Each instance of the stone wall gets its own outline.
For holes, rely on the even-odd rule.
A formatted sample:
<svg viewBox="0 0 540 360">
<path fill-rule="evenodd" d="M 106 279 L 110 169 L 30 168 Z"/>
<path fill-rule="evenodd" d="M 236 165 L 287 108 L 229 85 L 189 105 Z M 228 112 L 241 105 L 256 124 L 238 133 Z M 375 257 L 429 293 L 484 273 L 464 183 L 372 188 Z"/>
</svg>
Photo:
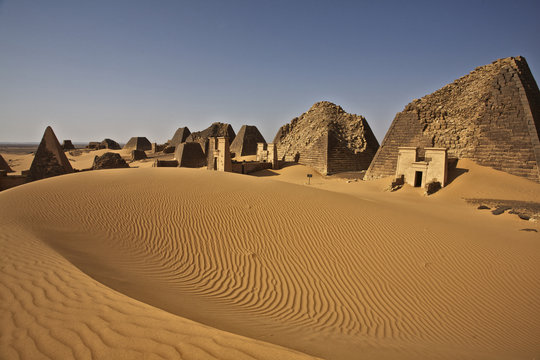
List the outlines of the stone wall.
<svg viewBox="0 0 540 360">
<path fill-rule="evenodd" d="M 449 158 L 469 158 L 481 165 L 487 166 L 539 182 L 540 178 L 538 163 L 540 159 L 539 131 L 540 127 L 540 92 L 524 58 L 518 57 L 497 60 L 491 64 L 477 68 L 469 74 L 431 94 L 408 104 L 403 111 L 397 114 L 366 174 L 366 180 L 394 175 L 397 161 L 398 147 L 403 146 L 447 148 Z"/>
<path fill-rule="evenodd" d="M 249 174 L 258 171 L 268 169 L 272 169 L 272 164 L 268 162 L 261 162 L 255 161 L 257 162 L 233 162 L 232 165 L 232 172 L 243 174 Z"/>
</svg>

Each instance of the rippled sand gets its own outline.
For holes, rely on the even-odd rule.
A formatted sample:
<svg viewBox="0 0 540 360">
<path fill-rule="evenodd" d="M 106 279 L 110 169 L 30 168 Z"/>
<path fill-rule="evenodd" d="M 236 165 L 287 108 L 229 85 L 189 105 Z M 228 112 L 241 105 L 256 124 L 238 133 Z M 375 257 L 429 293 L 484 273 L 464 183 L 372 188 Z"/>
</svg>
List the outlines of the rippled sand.
<svg viewBox="0 0 540 360">
<path fill-rule="evenodd" d="M 38 181 L 0 193 L 0 251 L 2 255 L 0 278 L 0 358 L 148 358 L 289 359 L 315 356 L 330 359 L 522 359 L 530 359 L 540 354 L 540 233 L 519 231 L 523 228 L 539 229 L 538 223 L 526 222 L 508 214 L 496 216 L 466 204 L 461 197 L 511 198 L 518 200 L 540 201 L 540 185 L 467 162 L 459 163 L 469 170 L 436 195 L 425 197 L 418 190 L 407 187 L 395 193 L 383 191 L 389 180 L 349 182 L 315 176 L 310 186 L 305 185 L 306 167 L 296 166 L 252 176 L 207 171 L 202 169 L 146 168 L 85 172 Z"/>
</svg>

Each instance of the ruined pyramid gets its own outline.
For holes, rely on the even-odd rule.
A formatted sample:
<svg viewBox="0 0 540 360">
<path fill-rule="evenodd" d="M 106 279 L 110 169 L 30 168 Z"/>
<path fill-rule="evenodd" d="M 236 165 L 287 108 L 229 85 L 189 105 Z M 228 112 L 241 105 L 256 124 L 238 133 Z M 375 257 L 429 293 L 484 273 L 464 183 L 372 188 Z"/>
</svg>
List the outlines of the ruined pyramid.
<svg viewBox="0 0 540 360">
<path fill-rule="evenodd" d="M 366 120 L 363 116 L 347 113 L 339 106 L 327 101 L 322 101 L 315 104 L 305 113 L 281 127 L 275 137 L 273 142 L 277 145 L 278 159 L 285 161 L 294 161 L 312 167 L 320 173 L 324 175 L 348 171 L 359 171 L 367 169 L 379 146 L 378 142 L 371 130 Z"/>
<path fill-rule="evenodd" d="M 480 67 L 429 95 L 408 104 L 403 111 L 397 114 L 366 174 L 365 179 L 372 179 L 395 175 L 399 146 L 411 146 L 420 148 L 429 147 L 442 147 L 448 149 L 449 158 L 469 158 L 482 165 L 540 182 L 539 164 L 540 160 L 540 92 L 524 57 L 511 57 L 498 60 L 488 65 Z M 421 148 L 418 154 L 422 158 L 423 153 Z"/>
<path fill-rule="evenodd" d="M 29 178 L 32 180 L 37 180 L 54 176 L 70 173 L 74 171 L 51 127 L 49 125 L 45 131 L 41 141 L 36 152 L 29 171 Z"/>
<path fill-rule="evenodd" d="M 247 125 L 243 125 L 238 133 L 232 142 L 230 146 L 230 151 L 237 156 L 257 155 L 257 143 L 261 142 L 267 144 L 264 138 L 259 131 L 256 126 Z"/>
<path fill-rule="evenodd" d="M 234 141 L 236 135 L 231 125 L 226 123 L 216 122 L 213 123 L 207 128 L 201 131 L 191 133 L 187 138 L 185 142 L 198 142 L 206 155 L 208 148 L 209 137 L 228 137 L 230 142 Z"/>
</svg>

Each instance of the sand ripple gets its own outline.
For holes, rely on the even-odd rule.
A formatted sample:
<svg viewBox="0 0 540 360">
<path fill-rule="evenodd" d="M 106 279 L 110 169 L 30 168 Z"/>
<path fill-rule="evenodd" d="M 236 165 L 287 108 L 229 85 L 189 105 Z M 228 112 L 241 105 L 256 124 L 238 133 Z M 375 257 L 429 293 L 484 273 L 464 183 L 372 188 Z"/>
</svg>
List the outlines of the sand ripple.
<svg viewBox="0 0 540 360">
<path fill-rule="evenodd" d="M 42 240 L 90 276 L 130 297 L 206 324 L 329 358 L 352 358 L 363 350 L 367 354 L 440 357 L 501 358 L 502 353 L 524 358 L 539 351 L 540 313 L 537 302 L 540 286 L 540 254 L 527 248 L 476 240 L 469 228 L 458 229 L 438 218 L 420 219 L 405 208 L 394 208 L 340 194 L 265 179 L 196 170 L 160 169 L 133 169 L 127 177 L 125 170 L 75 174 L 39 182 L 1 193 L 3 224 L 20 230 L 3 232 L 22 236 L 1 235 L 5 255 L 0 287 L 2 296 L 2 327 L 10 333 L 2 338 L 1 353 L 24 356 L 27 351 L 47 357 L 95 358 L 108 354 L 140 355 L 149 350 L 158 358 L 220 357 L 241 358 L 263 358 L 265 343 L 248 344 L 246 340 L 210 330 L 142 304 L 91 281 L 42 244 Z M 76 323 L 68 321 L 80 310 Z M 31 330 L 23 324 L 35 323 Z M 21 238 L 28 231 L 32 237 Z"/>
</svg>

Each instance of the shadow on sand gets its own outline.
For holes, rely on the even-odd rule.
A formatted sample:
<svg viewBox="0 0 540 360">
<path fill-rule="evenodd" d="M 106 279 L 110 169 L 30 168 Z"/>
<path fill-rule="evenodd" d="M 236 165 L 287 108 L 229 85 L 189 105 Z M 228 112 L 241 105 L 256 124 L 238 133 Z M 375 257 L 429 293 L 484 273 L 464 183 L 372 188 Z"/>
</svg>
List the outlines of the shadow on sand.
<svg viewBox="0 0 540 360">
<path fill-rule="evenodd" d="M 457 159 L 449 159 L 448 162 L 448 173 L 447 182 L 446 186 L 447 186 L 460 176 L 470 171 L 467 169 L 461 168 L 457 168 Z"/>
</svg>

